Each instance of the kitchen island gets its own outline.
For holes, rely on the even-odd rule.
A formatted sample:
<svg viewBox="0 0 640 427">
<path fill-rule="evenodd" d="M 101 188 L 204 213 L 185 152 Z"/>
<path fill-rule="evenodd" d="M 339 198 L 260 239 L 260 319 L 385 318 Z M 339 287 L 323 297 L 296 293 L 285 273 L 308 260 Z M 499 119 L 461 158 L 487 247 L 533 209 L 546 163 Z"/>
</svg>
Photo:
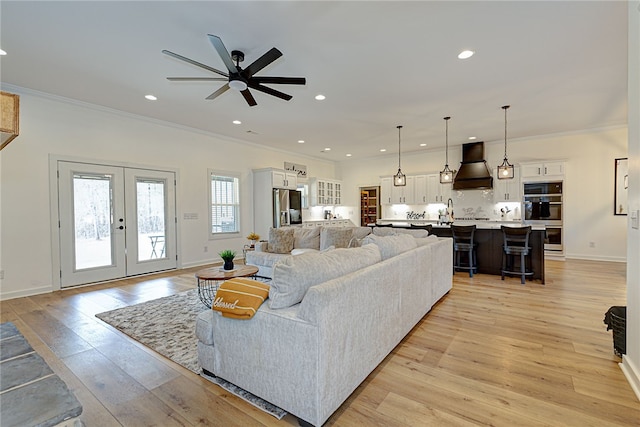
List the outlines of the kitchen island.
<svg viewBox="0 0 640 427">
<path fill-rule="evenodd" d="M 501 275 L 503 247 L 503 235 L 500 226 L 520 227 L 524 225 L 520 222 L 494 221 L 455 221 L 455 225 L 476 225 L 474 240 L 477 245 L 477 273 Z M 533 279 L 545 284 L 545 272 L 544 251 L 545 231 L 544 226 L 534 225 L 531 230 L 529 245 L 531 249 L 531 268 L 533 272 Z M 452 237 L 450 225 L 441 225 L 433 221 L 401 221 L 393 220 L 394 227 L 401 227 L 405 224 L 410 228 L 410 223 L 417 224 L 432 224 L 432 234 L 442 237 Z"/>
</svg>

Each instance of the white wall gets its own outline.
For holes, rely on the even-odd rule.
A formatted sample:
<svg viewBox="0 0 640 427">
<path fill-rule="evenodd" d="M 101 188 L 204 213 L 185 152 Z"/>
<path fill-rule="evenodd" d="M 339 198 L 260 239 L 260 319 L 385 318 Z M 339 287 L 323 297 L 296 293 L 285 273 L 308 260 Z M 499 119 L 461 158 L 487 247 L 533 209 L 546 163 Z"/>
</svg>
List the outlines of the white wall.
<svg viewBox="0 0 640 427">
<path fill-rule="evenodd" d="M 629 16 L 628 71 L 628 113 L 629 135 L 629 211 L 640 210 L 640 1 L 630 1 L 628 5 Z M 633 388 L 639 400 L 640 398 L 640 261 L 640 230 L 632 228 L 630 219 L 627 226 L 628 238 L 627 289 L 626 354 L 623 358 L 622 369 Z"/>
<path fill-rule="evenodd" d="M 626 261 L 626 216 L 613 216 L 614 158 L 627 157 L 627 128 L 609 128 L 604 129 L 508 141 L 508 157 L 511 163 L 545 160 L 561 159 L 566 161 L 564 196 L 565 255 L 569 258 L 579 258 L 597 260 Z M 383 155 L 362 160 L 354 159 L 340 162 L 340 175 L 345 184 L 344 194 L 347 205 L 353 206 L 357 220 L 359 201 L 359 186 L 379 185 L 379 175 L 393 175 L 396 171 L 397 157 Z M 428 172 L 437 172 L 444 167 L 445 156 L 443 150 L 402 154 L 402 171 L 406 174 L 416 174 Z M 495 167 L 502 162 L 504 151 L 504 141 L 485 142 L 485 157 L 491 167 Z M 451 168 L 458 169 L 461 156 L 461 144 L 449 148 L 449 163 Z M 596 247 L 590 248 L 589 242 L 594 242 Z"/>
<path fill-rule="evenodd" d="M 177 199 L 179 240 L 178 244 L 179 262 L 181 266 L 192 266 L 217 261 L 219 250 L 230 248 L 241 249 L 253 227 L 253 213 L 251 169 L 266 167 L 284 168 L 284 161 L 307 165 L 308 176 L 335 177 L 335 163 L 317 160 L 229 140 L 224 138 L 84 104 L 75 103 L 18 88 L 10 88 L 21 96 L 21 112 L 20 135 L 2 150 L 0 172 L 0 224 L 2 240 L 0 244 L 0 270 L 4 270 L 4 279 L 0 281 L 0 299 L 4 299 L 51 291 L 53 283 L 50 214 L 49 155 L 82 159 L 94 159 L 100 162 L 174 169 L 178 171 Z M 208 189 L 207 168 L 241 172 L 242 231 L 236 238 L 220 240 L 208 240 Z M 183 220 L 183 213 L 198 213 L 198 220 Z"/>
</svg>

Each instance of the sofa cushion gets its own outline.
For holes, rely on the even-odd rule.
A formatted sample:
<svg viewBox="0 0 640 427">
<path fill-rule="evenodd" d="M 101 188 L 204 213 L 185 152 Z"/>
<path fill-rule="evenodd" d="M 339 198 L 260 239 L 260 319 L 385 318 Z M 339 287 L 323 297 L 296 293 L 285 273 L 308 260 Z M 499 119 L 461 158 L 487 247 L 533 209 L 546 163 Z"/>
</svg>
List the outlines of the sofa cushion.
<svg viewBox="0 0 640 427">
<path fill-rule="evenodd" d="M 428 237 L 429 233 L 426 229 L 414 229 L 403 227 L 388 228 L 384 228 L 375 227 L 373 230 L 373 234 L 380 236 L 384 236 L 404 234 L 408 234 L 416 238 L 424 238 Z"/>
<path fill-rule="evenodd" d="M 320 248 L 320 232 L 321 226 L 309 228 L 296 227 L 294 233 L 294 248 L 305 249 L 307 248 L 319 250 Z"/>
<path fill-rule="evenodd" d="M 351 239 L 353 235 L 353 227 L 321 227 L 320 236 L 320 250 L 323 250 L 332 245 L 338 248 L 347 248 Z"/>
<path fill-rule="evenodd" d="M 374 264 L 381 260 L 380 249 L 375 245 L 366 245 L 359 248 L 350 249 L 342 248 L 324 252 L 308 253 L 285 258 L 274 265 L 271 286 L 269 293 L 269 307 L 273 309 L 285 308 L 301 302 L 310 287 Z"/>
<path fill-rule="evenodd" d="M 268 248 L 269 252 L 283 254 L 289 254 L 294 246 L 294 228 L 288 227 L 284 227 L 280 228 L 269 228 L 269 241 Z"/>
<path fill-rule="evenodd" d="M 379 247 L 382 259 L 385 260 L 404 252 L 408 251 L 417 247 L 416 239 L 408 234 L 404 234 L 385 236 L 379 236 L 372 234 L 363 239 L 363 244 L 373 243 Z"/>
<path fill-rule="evenodd" d="M 439 238 L 435 235 L 432 235 L 432 234 L 425 238 L 416 238 L 414 239 L 417 245 L 419 246 L 423 246 L 434 243 L 439 241 Z"/>
</svg>

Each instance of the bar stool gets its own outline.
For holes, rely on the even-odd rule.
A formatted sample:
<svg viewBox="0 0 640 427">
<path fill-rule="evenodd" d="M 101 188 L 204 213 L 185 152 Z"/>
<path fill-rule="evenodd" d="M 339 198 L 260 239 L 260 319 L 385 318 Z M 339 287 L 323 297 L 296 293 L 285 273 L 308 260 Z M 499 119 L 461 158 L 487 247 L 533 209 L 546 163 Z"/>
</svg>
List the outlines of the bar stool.
<svg viewBox="0 0 640 427">
<path fill-rule="evenodd" d="M 477 271 L 477 264 L 476 247 L 477 245 L 474 241 L 474 236 L 476 228 L 476 225 L 464 226 L 451 225 L 452 235 L 453 235 L 454 263 L 454 272 L 458 270 L 469 270 L 469 277 L 473 277 L 473 273 Z M 461 255 L 466 254 L 467 263 L 463 265 L 463 260 Z"/>
<path fill-rule="evenodd" d="M 529 245 L 529 238 L 531 231 L 531 226 L 521 227 L 514 227 L 500 226 L 503 233 L 503 252 L 501 276 L 502 280 L 504 280 L 505 275 L 521 275 L 521 284 L 525 284 L 525 276 L 534 276 L 531 268 L 531 248 Z M 519 255 L 519 270 L 514 270 L 514 261 Z"/>
<path fill-rule="evenodd" d="M 428 230 L 426 231 L 430 234 L 432 234 L 432 224 L 421 225 L 411 224 L 410 223 L 410 228 L 413 229 L 421 229 Z"/>
</svg>

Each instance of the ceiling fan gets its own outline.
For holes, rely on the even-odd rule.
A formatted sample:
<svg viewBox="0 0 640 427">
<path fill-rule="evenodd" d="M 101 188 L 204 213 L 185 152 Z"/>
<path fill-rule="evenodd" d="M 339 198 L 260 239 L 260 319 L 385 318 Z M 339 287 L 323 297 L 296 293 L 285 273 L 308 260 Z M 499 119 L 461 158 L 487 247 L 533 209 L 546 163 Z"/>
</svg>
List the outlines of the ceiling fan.
<svg viewBox="0 0 640 427">
<path fill-rule="evenodd" d="M 217 36 L 208 34 L 208 38 L 222 59 L 229 72 L 227 73 L 216 69 L 167 50 L 163 50 L 162 53 L 212 72 L 226 78 L 208 77 L 166 77 L 171 81 L 227 81 L 224 85 L 210 95 L 205 99 L 214 99 L 231 88 L 241 93 L 249 106 L 258 105 L 249 89 L 249 88 L 289 101 L 292 96 L 263 85 L 264 84 L 277 84 L 306 85 L 306 79 L 302 77 L 267 77 L 253 76 L 259 71 L 283 55 L 275 46 L 244 69 L 239 65 L 244 59 L 244 53 L 235 49 L 229 54 L 221 39 Z"/>
</svg>

